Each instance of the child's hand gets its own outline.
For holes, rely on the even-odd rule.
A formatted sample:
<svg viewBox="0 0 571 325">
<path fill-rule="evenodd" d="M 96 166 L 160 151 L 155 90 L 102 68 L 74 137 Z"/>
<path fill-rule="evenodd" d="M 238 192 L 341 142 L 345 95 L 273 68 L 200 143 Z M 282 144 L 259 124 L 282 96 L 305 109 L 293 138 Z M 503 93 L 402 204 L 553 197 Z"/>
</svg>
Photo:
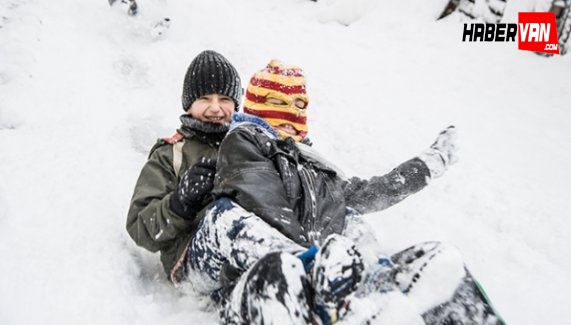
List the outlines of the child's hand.
<svg viewBox="0 0 571 325">
<path fill-rule="evenodd" d="M 179 182 L 178 189 L 172 194 L 171 201 L 171 207 L 178 215 L 185 216 L 202 209 L 202 200 L 210 193 L 213 188 L 216 169 L 216 159 L 212 159 L 201 157 L 198 162 L 183 173 Z"/>
<path fill-rule="evenodd" d="M 435 178 L 439 177 L 447 170 L 449 166 L 457 162 L 458 158 L 457 133 L 455 126 L 449 126 L 440 133 L 430 148 L 422 153 L 419 158 L 425 162 L 430 171 L 431 178 Z"/>
</svg>

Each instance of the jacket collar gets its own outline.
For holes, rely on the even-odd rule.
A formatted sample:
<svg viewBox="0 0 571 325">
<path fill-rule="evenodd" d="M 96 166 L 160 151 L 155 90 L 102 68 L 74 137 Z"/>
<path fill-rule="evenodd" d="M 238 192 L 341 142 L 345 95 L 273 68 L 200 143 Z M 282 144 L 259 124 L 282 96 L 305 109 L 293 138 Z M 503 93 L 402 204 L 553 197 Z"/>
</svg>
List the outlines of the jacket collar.
<svg viewBox="0 0 571 325">
<path fill-rule="evenodd" d="M 245 125 L 256 125 L 262 128 L 262 129 L 267 136 L 274 139 L 278 139 L 279 137 L 276 131 L 266 121 L 261 118 L 257 116 L 245 113 L 233 113 L 230 127 L 230 131 L 240 126 Z"/>
<path fill-rule="evenodd" d="M 180 118 L 182 125 L 178 131 L 183 134 L 185 138 L 190 138 L 195 137 L 208 144 L 219 145 L 222 140 L 225 136 L 228 131 L 228 125 L 224 125 L 215 123 L 203 122 L 193 118 L 188 115 L 184 114 Z"/>
</svg>

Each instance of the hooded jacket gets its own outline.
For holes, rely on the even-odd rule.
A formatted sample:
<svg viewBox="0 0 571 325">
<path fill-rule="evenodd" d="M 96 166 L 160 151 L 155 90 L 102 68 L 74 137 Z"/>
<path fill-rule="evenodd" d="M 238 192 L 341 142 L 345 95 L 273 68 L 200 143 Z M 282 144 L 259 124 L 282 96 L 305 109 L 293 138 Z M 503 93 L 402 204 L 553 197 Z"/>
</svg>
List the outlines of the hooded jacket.
<svg viewBox="0 0 571 325">
<path fill-rule="evenodd" d="M 217 174 L 213 192 L 218 197 L 230 197 L 247 210 L 253 212 L 269 224 L 294 241 L 307 247 L 326 238 L 329 234 L 342 232 L 345 224 L 346 207 L 351 207 L 362 213 L 378 211 L 389 207 L 426 186 L 430 176 L 429 170 L 421 159 L 414 158 L 400 165 L 388 174 L 365 180 L 355 177 L 343 181 L 340 171 L 305 144 L 294 142 L 291 138 L 279 139 L 271 127 L 263 120 L 255 116 L 244 114 L 234 114 L 230 130 L 220 147 L 217 165 Z"/>
</svg>

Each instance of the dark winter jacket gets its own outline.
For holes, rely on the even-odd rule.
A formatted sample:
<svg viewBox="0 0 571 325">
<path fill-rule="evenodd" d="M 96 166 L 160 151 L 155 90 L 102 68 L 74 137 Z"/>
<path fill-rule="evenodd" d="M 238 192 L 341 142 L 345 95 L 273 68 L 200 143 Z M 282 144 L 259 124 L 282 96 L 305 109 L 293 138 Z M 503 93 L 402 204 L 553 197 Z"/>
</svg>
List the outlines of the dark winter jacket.
<svg viewBox="0 0 571 325">
<path fill-rule="evenodd" d="M 305 145 L 296 143 L 290 138 L 281 141 L 263 120 L 250 116 L 241 121 L 240 114 L 235 114 L 234 120 L 240 121 L 231 125 L 231 130 L 221 144 L 218 161 L 214 192 L 217 197 L 227 196 L 232 198 L 245 209 L 254 213 L 285 235 L 301 245 L 308 246 L 327 237 L 330 233 L 342 233 L 345 222 L 346 206 L 352 207 L 363 213 L 381 210 L 394 204 L 423 188 L 430 176 L 428 168 L 418 157 L 402 164 L 386 175 L 365 180 L 354 177 L 344 182 L 335 168 Z"/>
<path fill-rule="evenodd" d="M 136 244 L 145 248 L 152 252 L 159 251 L 162 264 L 171 281 L 178 282 L 182 277 L 184 256 L 192 234 L 200 221 L 200 217 L 195 215 L 183 217 L 176 214 L 170 207 L 170 197 L 178 186 L 179 176 L 187 169 L 195 164 L 200 157 L 216 158 L 220 142 L 224 134 L 217 136 L 208 135 L 183 126 L 174 137 L 167 139 L 162 139 L 152 148 L 148 159 L 141 172 L 135 187 L 128 214 L 126 226 L 128 232 Z M 203 204 L 207 204 L 207 199 Z"/>
</svg>

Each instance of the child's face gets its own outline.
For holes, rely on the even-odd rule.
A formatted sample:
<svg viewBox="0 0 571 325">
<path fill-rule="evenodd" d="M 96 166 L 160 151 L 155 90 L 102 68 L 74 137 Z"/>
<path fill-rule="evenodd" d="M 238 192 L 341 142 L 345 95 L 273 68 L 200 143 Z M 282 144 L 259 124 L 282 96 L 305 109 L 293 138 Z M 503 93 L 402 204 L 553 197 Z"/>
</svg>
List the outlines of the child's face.
<svg viewBox="0 0 571 325">
<path fill-rule="evenodd" d="M 230 123 L 231 116 L 235 109 L 235 104 L 231 97 L 217 94 L 211 94 L 200 97 L 194 101 L 187 111 L 189 115 L 198 120 L 205 122 L 224 124 Z"/>
<path fill-rule="evenodd" d="M 281 112 L 282 114 L 282 118 L 278 120 L 275 118 L 268 120 L 269 124 L 273 126 L 282 138 L 289 137 L 295 138 L 293 140 L 300 141 L 305 135 L 307 130 L 306 126 L 299 123 L 302 116 L 304 120 L 306 115 L 307 100 L 306 96 L 294 97 L 296 96 L 285 96 L 285 94 L 269 92 L 265 101 L 265 105 L 268 109 Z M 288 117 L 289 114 L 291 118 Z"/>
</svg>

